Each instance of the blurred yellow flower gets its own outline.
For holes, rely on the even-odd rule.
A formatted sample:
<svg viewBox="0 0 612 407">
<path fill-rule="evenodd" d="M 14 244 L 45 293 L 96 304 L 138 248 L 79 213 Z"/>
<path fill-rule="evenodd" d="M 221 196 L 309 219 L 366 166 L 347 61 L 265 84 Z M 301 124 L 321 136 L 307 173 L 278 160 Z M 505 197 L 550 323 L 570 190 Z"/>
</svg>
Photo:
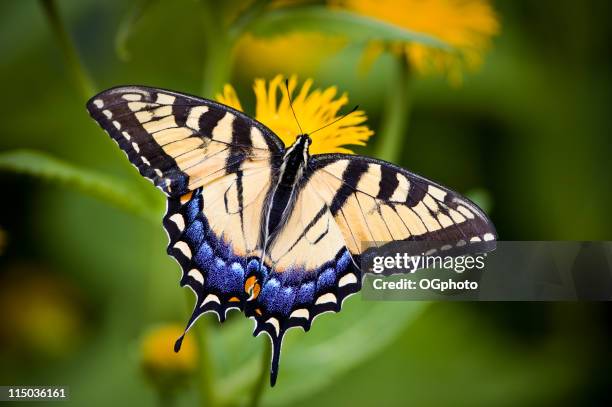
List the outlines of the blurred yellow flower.
<svg viewBox="0 0 612 407">
<path fill-rule="evenodd" d="M 482 64 L 483 55 L 490 46 L 492 36 L 499 32 L 500 26 L 493 7 L 488 0 L 330 0 L 331 5 L 382 20 L 409 30 L 430 35 L 443 41 L 451 46 L 452 50 L 447 51 L 415 43 L 393 44 L 392 49 L 405 53 L 412 67 L 419 73 L 445 72 L 451 81 L 456 83 L 461 80 L 463 68 L 473 70 Z M 374 44 L 373 47 L 381 48 L 379 44 Z"/>
<path fill-rule="evenodd" d="M 314 75 L 322 61 L 342 49 L 348 42 L 346 38 L 330 36 L 314 32 L 295 32 L 273 37 L 259 38 L 249 34 L 243 35 L 235 46 L 235 65 L 240 71 L 242 67 L 248 76 L 266 76 L 272 73 L 281 73 L 287 75 L 296 72 L 306 75 Z"/>
<path fill-rule="evenodd" d="M 337 87 L 329 87 L 325 89 L 315 89 L 311 91 L 313 80 L 309 79 L 305 81 L 297 95 L 293 95 L 297 85 L 297 76 L 292 76 L 289 80 L 288 88 L 293 100 L 293 108 L 303 130 L 307 133 L 311 132 L 332 122 L 341 116 L 338 111 L 349 102 L 346 92 L 337 98 Z M 267 126 L 279 136 L 286 145 L 292 144 L 299 133 L 299 130 L 292 112 L 282 76 L 277 74 L 267 85 L 264 79 L 256 79 L 254 83 L 254 91 L 256 98 L 256 111 L 255 118 Z M 357 110 L 341 120 L 311 135 L 312 143 L 310 149 L 310 154 L 333 153 L 353 153 L 346 145 L 365 145 L 367 140 L 373 135 L 373 131 L 363 124 L 367 118 L 363 111 Z M 215 95 L 218 101 L 242 111 L 239 99 L 233 87 L 228 84 L 224 86 L 223 93 Z"/>
<path fill-rule="evenodd" d="M 18 357 L 28 357 L 41 361 L 66 357 L 75 350 L 83 338 L 85 327 L 83 310 L 84 306 L 81 300 L 79 291 L 67 281 L 53 274 L 39 265 L 25 263 L 17 265 L 10 265 L 0 281 L 0 346 Z"/>
<path fill-rule="evenodd" d="M 174 343 L 178 337 L 182 335 L 184 330 L 179 324 L 168 324 L 151 329 L 144 337 L 142 341 L 141 352 L 141 361 L 143 369 L 148 379 L 162 391 L 169 391 L 183 386 L 187 378 L 197 369 L 198 363 L 198 351 L 196 343 L 192 336 L 186 336 L 183 342 L 180 352 L 174 353 Z"/>
</svg>

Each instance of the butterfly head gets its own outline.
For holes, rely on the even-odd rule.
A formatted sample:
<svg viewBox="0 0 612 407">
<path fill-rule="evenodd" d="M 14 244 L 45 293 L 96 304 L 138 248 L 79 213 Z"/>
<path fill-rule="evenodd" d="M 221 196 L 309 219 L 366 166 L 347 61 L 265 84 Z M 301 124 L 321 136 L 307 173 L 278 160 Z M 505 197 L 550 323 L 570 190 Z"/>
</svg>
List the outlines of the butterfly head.
<svg viewBox="0 0 612 407">
<path fill-rule="evenodd" d="M 308 150 L 308 149 L 312 142 L 312 140 L 308 134 L 300 134 L 296 136 L 295 144 L 300 144 L 304 149 Z"/>
<path fill-rule="evenodd" d="M 309 157 L 309 147 L 312 141 L 308 134 L 299 134 L 296 138 L 295 142 L 291 146 L 287 148 L 285 155 L 285 162 L 291 167 L 297 168 L 299 166 L 306 163 Z"/>
</svg>

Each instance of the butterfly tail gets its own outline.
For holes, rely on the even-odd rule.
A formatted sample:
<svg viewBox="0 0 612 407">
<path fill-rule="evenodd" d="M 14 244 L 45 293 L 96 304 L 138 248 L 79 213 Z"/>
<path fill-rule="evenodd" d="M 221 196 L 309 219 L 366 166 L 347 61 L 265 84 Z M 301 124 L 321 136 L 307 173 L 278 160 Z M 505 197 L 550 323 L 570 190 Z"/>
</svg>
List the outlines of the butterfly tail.
<svg viewBox="0 0 612 407">
<path fill-rule="evenodd" d="M 263 323 L 259 320 L 256 320 L 256 325 L 252 336 L 257 336 L 263 332 L 264 332 L 270 337 L 272 353 L 270 371 L 270 384 L 273 388 L 277 379 L 279 367 L 282 344 L 285 330 L 280 329 L 277 331 L 271 328 L 271 324 Z"/>
<path fill-rule="evenodd" d="M 275 384 L 277 379 L 279 367 L 281 349 L 282 345 L 282 335 L 280 338 L 272 339 L 272 356 L 270 376 L 270 384 L 272 388 Z"/>
<path fill-rule="evenodd" d="M 202 311 L 200 310 L 199 301 L 198 301 L 190 318 L 186 325 L 183 333 L 176 341 L 174 345 L 174 353 L 178 353 L 180 350 L 185 336 L 193 325 L 200 315 L 202 315 Z"/>
</svg>

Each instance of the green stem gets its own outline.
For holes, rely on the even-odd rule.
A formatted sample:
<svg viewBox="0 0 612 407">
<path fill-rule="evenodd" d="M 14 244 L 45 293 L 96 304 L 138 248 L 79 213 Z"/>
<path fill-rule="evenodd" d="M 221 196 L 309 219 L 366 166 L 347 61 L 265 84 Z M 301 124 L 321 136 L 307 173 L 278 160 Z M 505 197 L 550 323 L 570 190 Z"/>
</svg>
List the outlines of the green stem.
<svg viewBox="0 0 612 407">
<path fill-rule="evenodd" d="M 251 25 L 257 18 L 259 16 L 264 13 L 271 1 L 269 0 L 256 0 L 233 21 L 228 31 L 228 36 L 233 43 L 238 40 L 242 34 L 248 30 Z"/>
<path fill-rule="evenodd" d="M 128 47 L 128 41 L 132 34 L 132 32 L 138 22 L 145 13 L 157 0 L 137 0 L 134 4 L 129 13 L 127 13 L 125 19 L 120 24 L 115 39 L 115 48 L 118 55 L 122 60 L 127 61 L 129 60 L 131 56 Z"/>
<path fill-rule="evenodd" d="M 391 162 L 397 162 L 401 156 L 403 144 L 408 126 L 410 117 L 411 102 L 409 97 L 410 85 L 410 70 L 405 55 L 398 55 L 396 58 L 396 70 L 395 79 L 389 92 L 382 120 L 380 135 L 376 151 L 376 157 Z"/>
<path fill-rule="evenodd" d="M 95 93 L 93 84 L 87 72 L 79 59 L 76 49 L 68 33 L 59 13 L 55 0 L 40 0 L 40 3 L 50 24 L 62 51 L 65 61 L 77 88 L 85 100 L 89 99 Z"/>
<path fill-rule="evenodd" d="M 210 1 L 202 1 L 203 12 L 204 44 L 205 58 L 203 70 L 202 96 L 207 97 L 214 97 L 215 93 L 221 91 L 222 87 L 230 78 L 234 60 L 234 48 L 241 35 L 248 30 L 252 22 L 266 10 L 270 0 L 256 0 L 227 27 L 223 23 L 223 16 L 218 16 L 216 4 Z"/>
<path fill-rule="evenodd" d="M 208 42 L 206 49 L 206 59 L 203 72 L 202 96 L 209 98 L 213 98 L 217 92 L 221 91 L 223 85 L 228 82 L 231 63 L 227 62 L 231 59 L 231 47 L 222 40 L 215 42 Z"/>
<path fill-rule="evenodd" d="M 204 50 L 205 56 L 203 72 L 202 96 L 211 98 L 214 97 L 215 93 L 220 91 L 224 83 L 228 81 L 233 60 L 232 56 L 233 44 L 225 34 L 227 28 L 223 26 L 222 17 L 217 14 L 214 2 L 204 1 L 201 4 L 203 8 Z"/>
<path fill-rule="evenodd" d="M 269 342 L 267 341 L 263 341 L 264 345 L 264 348 L 262 353 L 261 368 L 258 378 L 254 385 L 253 390 L 252 396 L 249 405 L 252 407 L 257 407 L 260 403 L 270 372 L 271 352 L 272 348 Z"/>
</svg>

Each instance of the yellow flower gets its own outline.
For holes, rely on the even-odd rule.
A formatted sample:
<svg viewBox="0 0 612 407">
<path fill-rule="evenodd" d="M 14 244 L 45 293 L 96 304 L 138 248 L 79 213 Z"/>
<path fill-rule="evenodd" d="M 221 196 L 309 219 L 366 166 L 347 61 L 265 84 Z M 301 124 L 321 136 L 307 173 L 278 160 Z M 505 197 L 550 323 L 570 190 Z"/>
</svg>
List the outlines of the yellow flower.
<svg viewBox="0 0 612 407">
<path fill-rule="evenodd" d="M 183 329 L 180 325 L 172 324 L 168 324 L 151 329 L 143 338 L 141 348 L 141 361 L 143 369 L 148 379 L 162 391 L 171 391 L 184 385 L 187 378 L 197 369 L 198 363 L 198 351 L 196 343 L 192 336 L 185 336 L 180 352 L 174 353 L 174 343 L 179 336 L 183 334 Z"/>
<path fill-rule="evenodd" d="M 66 357 L 80 345 L 86 327 L 84 323 L 83 305 L 79 291 L 67 281 L 56 276 L 38 265 L 24 263 L 9 266 L 0 281 L 0 346 L 14 355 L 41 361 Z"/>
<path fill-rule="evenodd" d="M 331 123 L 340 117 L 339 110 L 348 103 L 348 95 L 344 93 L 338 97 L 336 87 L 311 90 L 313 83 L 312 79 L 306 80 L 298 93 L 294 95 L 297 85 L 297 78 L 293 75 L 289 80 L 289 91 L 292 96 L 295 113 L 304 132 L 309 134 L 319 128 Z M 264 79 L 256 79 L 254 83 L 254 90 L 256 98 L 256 111 L 255 118 L 264 124 L 277 134 L 287 146 L 292 144 L 299 133 L 299 130 L 292 112 L 282 76 L 277 74 L 267 85 Z M 367 120 L 365 112 L 357 110 L 341 120 L 321 130 L 311 134 L 312 143 L 310 149 L 311 154 L 331 153 L 335 152 L 344 153 L 353 153 L 346 145 L 365 145 L 367 140 L 373 135 L 373 131 L 363 124 Z M 216 100 L 239 110 L 243 109 L 234 89 L 230 84 L 224 86 L 223 94 L 216 94 Z"/>
<path fill-rule="evenodd" d="M 447 51 L 414 43 L 394 44 L 393 48 L 405 53 L 412 67 L 419 73 L 445 72 L 453 83 L 460 81 L 463 68 L 473 70 L 482 64 L 483 55 L 490 46 L 491 37 L 499 32 L 500 26 L 494 10 L 488 0 L 331 0 L 331 4 L 417 32 L 430 35 L 443 41 L 451 46 L 453 50 Z"/>
</svg>

